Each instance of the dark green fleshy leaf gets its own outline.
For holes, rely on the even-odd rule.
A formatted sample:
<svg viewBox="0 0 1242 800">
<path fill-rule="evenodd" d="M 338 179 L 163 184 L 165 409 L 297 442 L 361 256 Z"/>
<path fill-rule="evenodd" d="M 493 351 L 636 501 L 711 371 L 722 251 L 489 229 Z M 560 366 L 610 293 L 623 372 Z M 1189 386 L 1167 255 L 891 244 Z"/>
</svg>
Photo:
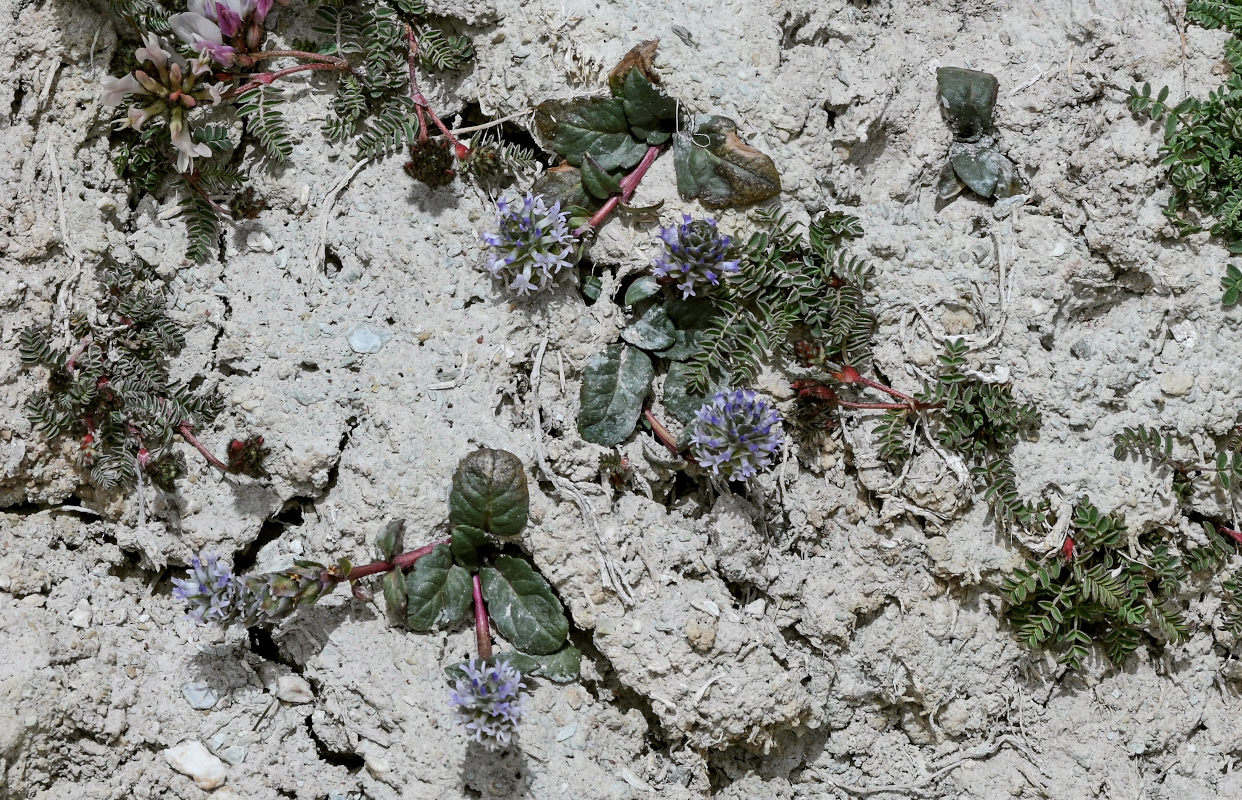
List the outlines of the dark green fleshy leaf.
<svg viewBox="0 0 1242 800">
<path fill-rule="evenodd" d="M 406 623 L 412 630 L 425 631 L 453 624 L 464 617 L 472 605 L 472 583 L 469 573 L 461 567 L 454 564 L 449 544 L 438 545 L 430 554 L 419 559 L 406 577 Z"/>
<path fill-rule="evenodd" d="M 479 566 L 481 558 L 480 551 L 488 545 L 487 534 L 482 530 L 466 525 L 461 525 L 454 528 L 451 535 L 451 548 L 455 561 L 467 569 L 475 569 Z"/>
<path fill-rule="evenodd" d="M 673 127 L 673 122 L 677 108 L 676 101 L 647 79 L 638 68 L 634 68 L 627 75 L 623 85 L 621 97 L 624 111 L 634 137 L 646 140 L 649 144 L 658 144 L 663 142 L 651 142 L 651 137 L 663 133 L 665 141 Z"/>
<path fill-rule="evenodd" d="M 584 188 L 580 169 L 566 164 L 562 164 L 545 171 L 531 186 L 532 194 L 541 194 L 550 200 L 560 201 L 562 210 L 574 213 L 571 208 L 584 208 L 597 203 L 588 194 Z M 590 212 L 586 211 L 584 215 L 590 217 Z M 576 227 L 572 221 L 570 227 Z"/>
<path fill-rule="evenodd" d="M 647 148 L 646 143 L 634 138 L 630 131 L 621 98 L 610 97 L 544 101 L 536 107 L 535 124 L 538 131 L 551 149 L 563 156 L 574 166 L 582 166 L 584 154 L 590 154 L 604 171 L 611 171 L 633 167 L 640 161 Z"/>
<path fill-rule="evenodd" d="M 583 157 L 581 172 L 582 184 L 589 194 L 599 199 L 603 200 L 621 191 L 619 180 L 604 170 L 590 154 L 586 153 Z"/>
<path fill-rule="evenodd" d="M 532 661 L 536 662 L 536 667 L 530 674 L 547 679 L 556 683 L 568 683 L 578 679 L 580 675 L 582 653 L 570 644 L 560 650 L 552 654 L 533 657 Z"/>
<path fill-rule="evenodd" d="M 645 350 L 652 351 L 665 349 L 674 345 L 676 341 L 675 336 L 676 331 L 662 303 L 653 303 L 632 323 L 622 331 L 621 336 L 628 343 Z"/>
<path fill-rule="evenodd" d="M 405 575 L 399 570 L 395 569 L 385 574 L 381 582 L 386 608 L 390 616 L 399 619 L 404 618 L 407 612 L 406 583 Z"/>
<path fill-rule="evenodd" d="M 584 372 L 580 393 L 579 433 L 584 440 L 607 446 L 619 444 L 631 434 L 636 424 L 644 400 L 649 393 L 654 370 L 650 357 L 639 349 L 623 343 L 613 343 L 590 360 Z"/>
<path fill-rule="evenodd" d="M 631 306 L 640 301 L 654 295 L 660 291 L 660 286 L 657 280 L 651 276 L 643 276 L 632 283 L 627 289 L 624 299 L 624 305 Z"/>
<path fill-rule="evenodd" d="M 731 207 L 738 208 L 758 203 L 776 196 L 781 190 L 780 176 L 771 158 L 747 144 L 736 134 L 736 124 L 730 119 L 722 116 L 707 115 L 697 117 L 693 129 L 676 133 L 673 138 L 674 162 L 679 193 L 686 200 L 698 198 L 706 208 L 715 209 Z"/>
<path fill-rule="evenodd" d="M 989 73 L 954 67 L 942 67 L 937 70 L 938 98 L 942 112 L 958 137 L 968 140 L 974 139 L 981 135 L 990 127 L 998 91 L 998 80 Z"/>
<path fill-rule="evenodd" d="M 544 655 L 556 652 L 568 637 L 568 621 L 549 584 L 523 559 L 510 556 L 498 556 L 491 567 L 483 567 L 479 572 L 482 590 L 492 623 L 503 636 L 518 649 L 533 655 Z"/>
<path fill-rule="evenodd" d="M 693 371 L 690 365 L 684 362 L 674 362 L 670 366 L 664 382 L 662 401 L 669 414 L 684 426 L 689 426 L 694 422 L 695 416 L 707 399 L 707 395 L 691 391 L 690 386 L 693 376 Z"/>
<path fill-rule="evenodd" d="M 380 558 L 385 561 L 390 561 L 401 550 L 404 528 L 404 520 L 394 520 L 387 523 L 384 529 L 377 538 L 377 548 Z"/>
<path fill-rule="evenodd" d="M 449 500 L 451 525 L 467 525 L 501 537 L 517 535 L 526 526 L 529 498 L 526 478 L 520 458 L 506 451 L 481 448 L 463 458 L 454 474 Z"/>
</svg>

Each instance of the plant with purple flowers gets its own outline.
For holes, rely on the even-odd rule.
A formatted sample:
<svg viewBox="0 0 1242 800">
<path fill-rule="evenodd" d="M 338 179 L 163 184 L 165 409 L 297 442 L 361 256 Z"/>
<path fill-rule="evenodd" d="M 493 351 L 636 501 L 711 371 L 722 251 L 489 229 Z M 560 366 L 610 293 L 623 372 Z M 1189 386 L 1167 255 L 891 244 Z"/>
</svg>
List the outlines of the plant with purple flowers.
<svg viewBox="0 0 1242 800">
<path fill-rule="evenodd" d="M 503 198 L 496 201 L 497 217 L 497 231 L 480 234 L 484 243 L 496 251 L 486 265 L 491 275 L 522 296 L 549 288 L 562 270 L 573 266 L 578 238 L 569 228 L 569 213 L 562 211 L 559 200 L 548 207 L 543 197 L 528 192 L 518 206 L 518 201 Z"/>
<path fill-rule="evenodd" d="M 473 659 L 460 666 L 464 676 L 458 679 L 450 696 L 450 703 L 460 724 L 465 728 L 469 739 L 482 745 L 489 750 L 499 750 L 509 745 L 524 715 L 527 694 L 521 691 L 525 688 L 522 673 L 507 660 L 502 658 L 489 661 Z"/>
<path fill-rule="evenodd" d="M 192 558 L 187 577 L 174 579 L 173 595 L 186 604 L 189 618 L 200 624 L 270 626 L 292 617 L 299 607 L 313 604 L 342 583 L 350 583 L 357 598 L 367 597 L 359 582 L 370 576 L 382 575 L 382 592 L 389 614 L 417 632 L 457 625 L 473 612 L 477 658 L 448 666 L 446 672 L 458 681 L 449 701 L 470 738 L 493 750 L 509 744 L 523 713 L 523 675 L 567 683 L 579 677 L 581 653 L 568 642 L 568 620 L 549 583 L 523 558 L 502 552 L 502 540 L 519 535 L 526 525 L 529 497 L 522 461 L 509 452 L 482 448 L 460 461 L 449 494 L 450 536 L 402 553 L 403 521 L 390 522 L 377 539 L 380 560 L 355 568 L 346 558 L 329 565 L 297 560 L 290 569 L 238 577 L 213 554 Z M 493 654 L 492 627 L 515 649 Z"/>
<path fill-rule="evenodd" d="M 781 431 L 782 417 L 772 405 L 754 391 L 740 389 L 717 393 L 697 413 L 690 440 L 692 454 L 701 466 L 730 480 L 745 480 L 770 467 L 785 442 Z"/>
<path fill-rule="evenodd" d="M 737 274 L 740 270 L 740 259 L 730 258 L 733 241 L 729 236 L 718 233 L 715 219 L 695 220 L 689 215 L 683 215 L 681 224 L 660 228 L 660 237 L 665 244 L 664 252 L 654 260 L 654 275 L 664 281 L 673 282 L 682 293 L 683 299 L 700 294 L 705 289 L 700 285 L 700 292 L 695 291 L 696 284 L 718 285 L 724 274 Z"/>
</svg>

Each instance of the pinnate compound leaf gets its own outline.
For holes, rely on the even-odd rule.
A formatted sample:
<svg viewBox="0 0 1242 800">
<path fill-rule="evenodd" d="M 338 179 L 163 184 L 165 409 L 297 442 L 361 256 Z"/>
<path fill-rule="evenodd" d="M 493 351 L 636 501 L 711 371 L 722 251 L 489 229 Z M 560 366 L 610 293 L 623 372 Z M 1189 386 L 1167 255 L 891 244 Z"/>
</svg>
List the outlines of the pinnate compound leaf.
<svg viewBox="0 0 1242 800">
<path fill-rule="evenodd" d="M 517 535 L 526 526 L 529 498 L 526 478 L 520 458 L 506 451 L 481 448 L 463 458 L 453 476 L 449 500 L 451 525 L 468 526 L 502 537 Z"/>
<path fill-rule="evenodd" d="M 474 569 L 479 566 L 481 559 L 480 550 L 486 546 L 488 542 L 486 533 L 480 529 L 465 525 L 461 525 L 454 528 L 451 535 L 451 550 L 455 560 L 459 564 L 468 569 Z"/>
<path fill-rule="evenodd" d="M 650 356 L 636 348 L 620 342 L 612 344 L 592 358 L 586 367 L 580 392 L 579 432 L 584 440 L 606 446 L 613 446 L 623 441 L 632 433 L 654 376 L 654 369 Z"/>
<path fill-rule="evenodd" d="M 517 648 L 532 655 L 547 655 L 559 650 L 568 636 L 568 621 L 549 584 L 523 559 L 510 556 L 498 556 L 491 567 L 484 566 L 479 572 L 482 591 L 492 623 L 505 638 Z"/>
<path fill-rule="evenodd" d="M 439 545 L 429 554 L 419 559 L 406 577 L 406 594 L 407 600 L 406 623 L 412 630 L 427 631 L 452 624 L 463 618 L 472 605 L 472 583 L 469 573 L 461 567 L 454 564 L 450 545 Z"/>
<path fill-rule="evenodd" d="M 673 138 L 674 162 L 679 193 L 686 200 L 697 198 L 708 209 L 738 208 L 758 203 L 776 196 L 781 190 L 780 176 L 771 158 L 743 141 L 736 133 L 736 122 L 726 117 L 700 114 L 690 130 L 677 132 Z"/>
<path fill-rule="evenodd" d="M 646 151 L 648 145 L 631 135 L 622 100 L 614 97 L 602 98 L 587 98 L 544 101 L 536 107 L 535 123 L 539 133 L 553 150 L 566 158 L 571 165 L 582 167 L 585 154 L 591 155 L 602 169 L 609 172 L 636 166 Z"/>
</svg>

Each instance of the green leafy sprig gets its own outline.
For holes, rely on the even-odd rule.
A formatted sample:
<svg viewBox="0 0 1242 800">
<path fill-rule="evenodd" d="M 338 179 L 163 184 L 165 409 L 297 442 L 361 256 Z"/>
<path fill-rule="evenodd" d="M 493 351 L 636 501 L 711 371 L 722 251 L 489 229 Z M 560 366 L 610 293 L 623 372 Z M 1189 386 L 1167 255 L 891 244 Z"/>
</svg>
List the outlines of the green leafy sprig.
<svg viewBox="0 0 1242 800">
<path fill-rule="evenodd" d="M 48 387 L 31 395 L 25 408 L 32 423 L 48 440 L 71 436 L 80 442 L 74 460 L 87 474 L 90 483 L 103 490 L 133 486 L 142 474 L 159 487 L 171 489 L 173 480 L 184 471 L 184 457 L 173 448 L 178 438 L 192 445 L 214 466 L 224 471 L 262 476 L 263 437 L 234 441 L 225 460 L 217 459 L 196 437 L 194 433 L 212 422 L 224 407 L 215 391 L 198 391 L 172 377 L 168 361 L 185 346 L 183 328 L 168 316 L 164 290 L 149 267 L 109 265 L 100 270 L 103 297 L 98 301 L 98 325 L 79 314 L 70 321 L 75 344 L 57 344 L 49 329 L 30 327 L 21 332 L 18 349 L 25 367 L 47 369 Z"/>
<path fill-rule="evenodd" d="M 1224 44 L 1224 56 L 1230 68 L 1226 81 L 1202 99 L 1189 97 L 1170 105 L 1168 86 L 1154 93 L 1150 83 L 1129 88 L 1127 103 L 1132 112 L 1162 125 L 1161 166 L 1165 167 L 1171 193 L 1163 213 L 1181 237 L 1205 230 L 1222 239 L 1231 254 L 1242 254 L 1242 155 L 1237 152 L 1236 142 L 1242 134 L 1242 24 L 1242 3 L 1237 0 L 1191 1 L 1186 8 L 1186 19 L 1209 29 L 1221 28 L 1233 35 Z M 1224 305 L 1235 305 L 1242 296 L 1242 276 L 1235 265 L 1228 265 L 1222 284 Z"/>
</svg>

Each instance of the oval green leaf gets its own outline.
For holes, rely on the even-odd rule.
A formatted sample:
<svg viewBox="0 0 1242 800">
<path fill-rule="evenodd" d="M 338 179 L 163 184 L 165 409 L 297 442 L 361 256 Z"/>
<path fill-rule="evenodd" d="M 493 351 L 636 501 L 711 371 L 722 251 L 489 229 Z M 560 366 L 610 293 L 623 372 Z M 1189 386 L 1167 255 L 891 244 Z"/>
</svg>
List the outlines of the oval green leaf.
<svg viewBox="0 0 1242 800">
<path fill-rule="evenodd" d="M 544 655 L 553 653 L 560 649 L 568 635 L 568 621 L 549 584 L 523 559 L 510 556 L 500 556 L 495 559 L 493 567 L 483 567 L 479 572 L 482 590 L 492 622 L 500 633 L 519 650 L 534 655 Z"/>
<path fill-rule="evenodd" d="M 472 581 L 465 569 L 454 564 L 449 544 L 438 545 L 430 554 L 419 559 L 406 577 L 406 596 L 407 602 L 406 623 L 412 630 L 427 631 L 452 624 L 463 618 L 472 605 Z"/>
<path fill-rule="evenodd" d="M 481 448 L 463 458 L 453 476 L 449 500 L 451 525 L 456 526 L 466 525 L 502 537 L 517 535 L 526 526 L 529 500 L 527 482 L 521 460 L 515 455 L 506 451 Z"/>
<path fill-rule="evenodd" d="M 674 345 L 676 331 L 663 304 L 654 303 L 636 320 L 622 331 L 622 338 L 628 343 L 644 350 L 653 351 L 666 349 Z"/>
<path fill-rule="evenodd" d="M 487 534 L 480 529 L 465 525 L 454 527 L 451 536 L 450 548 L 456 562 L 468 569 L 475 569 L 479 566 L 481 559 L 481 551 L 488 543 Z"/>
<path fill-rule="evenodd" d="M 654 368 L 650 357 L 639 349 L 623 343 L 613 343 L 590 360 L 584 373 L 580 394 L 579 432 L 584 440 L 607 446 L 613 446 L 623 441 L 632 433 L 654 376 Z"/>
<path fill-rule="evenodd" d="M 535 122 L 537 130 L 551 149 L 563 156 L 572 166 L 583 167 L 583 156 L 589 153 L 598 163 L 599 167 L 608 172 L 633 167 L 640 161 L 647 148 L 647 144 L 631 135 L 621 99 L 611 98 L 578 98 L 570 100 L 552 100 L 541 103 L 536 107 Z"/>
</svg>

